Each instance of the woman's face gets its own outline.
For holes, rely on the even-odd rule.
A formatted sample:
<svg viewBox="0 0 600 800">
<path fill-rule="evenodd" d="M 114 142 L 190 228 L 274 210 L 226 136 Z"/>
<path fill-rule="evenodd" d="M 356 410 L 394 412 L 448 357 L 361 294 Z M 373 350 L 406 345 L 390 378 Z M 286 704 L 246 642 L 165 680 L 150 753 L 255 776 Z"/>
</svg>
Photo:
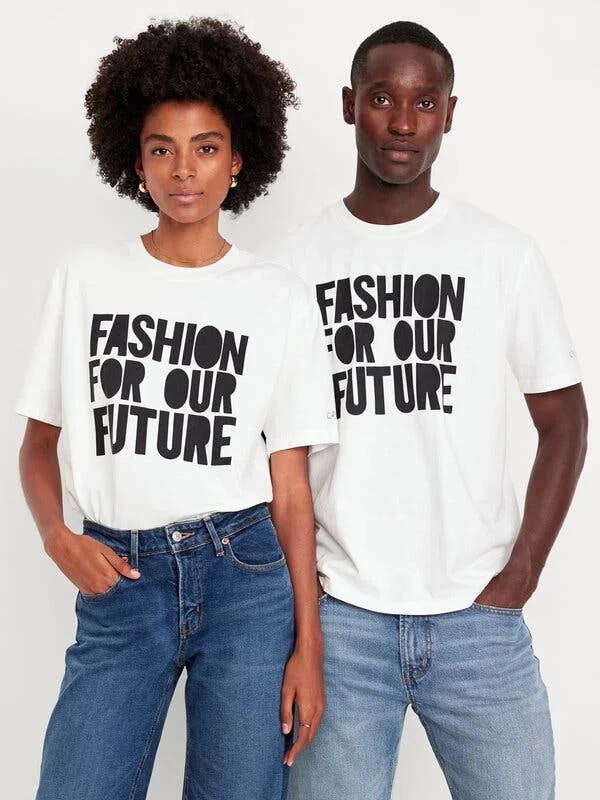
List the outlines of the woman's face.
<svg viewBox="0 0 600 800">
<path fill-rule="evenodd" d="M 230 128 L 217 110 L 206 102 L 168 100 L 159 104 L 149 111 L 144 121 L 140 137 L 140 156 L 135 166 L 140 180 L 145 180 L 148 191 L 161 212 L 177 222 L 186 223 L 197 222 L 217 213 L 229 190 L 232 176 L 240 172 L 242 165 L 241 155 L 232 152 Z"/>
</svg>

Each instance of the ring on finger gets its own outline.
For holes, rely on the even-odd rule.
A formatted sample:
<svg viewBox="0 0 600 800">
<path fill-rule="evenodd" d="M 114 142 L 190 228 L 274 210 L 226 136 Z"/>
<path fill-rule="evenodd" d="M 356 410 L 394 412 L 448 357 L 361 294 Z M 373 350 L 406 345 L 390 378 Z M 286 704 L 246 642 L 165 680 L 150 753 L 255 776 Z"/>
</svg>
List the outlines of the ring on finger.
<svg viewBox="0 0 600 800">
<path fill-rule="evenodd" d="M 311 723 L 301 722 L 299 723 L 300 727 L 312 728 L 311 727 Z"/>
</svg>

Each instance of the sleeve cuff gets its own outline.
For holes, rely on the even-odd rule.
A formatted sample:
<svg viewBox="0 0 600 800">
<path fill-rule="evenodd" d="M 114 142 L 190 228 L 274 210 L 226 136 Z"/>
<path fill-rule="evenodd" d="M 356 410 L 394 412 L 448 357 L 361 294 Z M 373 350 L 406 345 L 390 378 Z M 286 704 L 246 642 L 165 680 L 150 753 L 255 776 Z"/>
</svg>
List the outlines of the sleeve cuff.
<svg viewBox="0 0 600 800">
<path fill-rule="evenodd" d="M 577 371 L 570 371 L 557 374 L 550 376 L 541 376 L 535 379 L 519 381 L 519 387 L 522 393 L 527 394 L 540 393 L 557 390 L 578 384 L 582 379 L 581 374 Z"/>
<path fill-rule="evenodd" d="M 333 445 L 338 444 L 338 436 L 337 431 L 331 429 L 312 432 L 303 432 L 267 439 L 267 452 L 270 456 L 273 452 L 305 446 L 309 448 L 309 454 L 317 452 Z"/>
</svg>

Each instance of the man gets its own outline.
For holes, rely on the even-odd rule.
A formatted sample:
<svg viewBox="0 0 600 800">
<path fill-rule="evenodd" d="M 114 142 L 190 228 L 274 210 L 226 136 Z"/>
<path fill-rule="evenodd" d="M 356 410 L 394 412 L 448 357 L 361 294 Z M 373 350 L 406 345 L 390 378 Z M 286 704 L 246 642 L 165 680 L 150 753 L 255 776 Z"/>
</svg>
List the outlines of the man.
<svg viewBox="0 0 600 800">
<path fill-rule="evenodd" d="M 390 795 L 405 710 L 410 705 L 423 723 L 454 798 L 465 800 L 547 800 L 554 796 L 554 756 L 548 701 L 521 609 L 532 594 L 569 506 L 584 461 L 587 420 L 578 364 L 565 326 L 555 287 L 537 248 L 527 236 L 468 205 L 438 195 L 431 185 L 431 168 L 455 112 L 453 61 L 445 46 L 427 29 L 410 22 L 395 22 L 375 32 L 360 45 L 352 62 L 351 87 L 343 88 L 343 119 L 355 127 L 358 156 L 355 187 L 348 197 L 322 213 L 281 248 L 284 259 L 314 287 L 333 363 L 333 379 L 340 426 L 340 448 L 311 457 L 311 475 L 318 527 L 318 573 L 324 592 L 320 601 L 328 704 L 318 736 L 291 769 L 290 800 L 385 800 Z M 507 362 L 519 383 L 540 439 L 521 521 L 507 470 L 505 416 Z M 282 719 L 285 731 L 291 726 L 290 700 L 284 697 Z"/>
</svg>

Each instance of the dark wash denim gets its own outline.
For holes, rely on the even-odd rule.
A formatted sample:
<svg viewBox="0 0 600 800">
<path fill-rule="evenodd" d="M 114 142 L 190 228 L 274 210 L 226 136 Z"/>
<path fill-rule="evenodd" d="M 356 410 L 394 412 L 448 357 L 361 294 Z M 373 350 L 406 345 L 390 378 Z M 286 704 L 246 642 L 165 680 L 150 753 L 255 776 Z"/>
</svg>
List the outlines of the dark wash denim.
<svg viewBox="0 0 600 800">
<path fill-rule="evenodd" d="M 282 675 L 293 646 L 293 599 L 288 569 L 265 503 L 248 509 L 137 532 L 112 530 L 86 520 L 83 532 L 112 548 L 142 572 L 138 580 L 121 577 L 106 592 L 92 596 L 79 593 L 76 600 L 77 626 L 76 642 L 67 649 L 65 675 L 46 735 L 37 800 L 139 800 L 145 798 L 166 713 L 180 674 L 186 669 L 187 748 L 183 796 L 185 800 L 281 800 L 285 797 L 288 768 L 282 764 L 287 740 L 282 734 L 279 716 Z"/>
</svg>

